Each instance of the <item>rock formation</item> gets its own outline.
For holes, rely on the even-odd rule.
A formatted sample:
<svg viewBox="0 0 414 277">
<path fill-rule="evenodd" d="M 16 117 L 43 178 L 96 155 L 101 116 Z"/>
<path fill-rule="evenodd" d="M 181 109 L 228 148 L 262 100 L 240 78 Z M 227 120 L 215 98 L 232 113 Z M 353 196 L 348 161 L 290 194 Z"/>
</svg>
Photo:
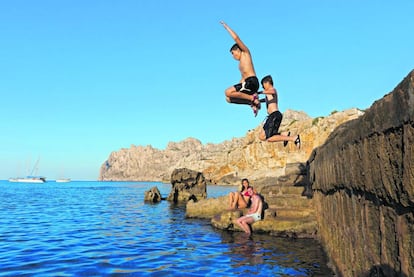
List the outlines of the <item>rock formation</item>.
<svg viewBox="0 0 414 277">
<path fill-rule="evenodd" d="M 171 175 L 171 180 L 172 188 L 170 193 L 167 198 L 168 201 L 179 202 L 188 202 L 189 200 L 198 201 L 207 198 L 207 186 L 206 181 L 202 173 L 185 168 L 175 169 Z"/>
<path fill-rule="evenodd" d="M 308 162 L 309 166 L 310 180 L 314 194 L 314 200 L 319 228 L 319 235 L 333 263 L 342 276 L 387 276 L 414 276 L 414 70 L 393 91 L 376 102 L 359 118 L 345 123 L 335 130 L 323 145 L 314 150 Z"/>
<path fill-rule="evenodd" d="M 288 165 L 287 168 L 288 175 L 277 177 L 265 178 L 251 183 L 257 190 L 264 199 L 265 205 L 264 217 L 262 221 L 258 221 L 252 225 L 253 232 L 267 233 L 276 236 L 300 238 L 316 238 L 317 230 L 317 224 L 313 200 L 304 194 L 306 183 L 305 177 L 307 173 L 304 164 L 297 163 Z M 241 231 L 237 224 L 233 221 L 248 211 L 247 209 L 231 211 L 228 211 L 229 205 L 227 196 L 202 200 L 197 202 L 189 201 L 186 207 L 186 216 L 192 218 L 201 218 L 210 219 L 213 226 L 219 229 L 234 231 Z"/>
<path fill-rule="evenodd" d="M 257 138 L 260 127 L 248 132 L 244 138 L 235 139 L 215 145 L 211 144 L 203 145 L 195 139 L 189 139 L 179 143 L 170 143 L 165 151 L 149 147 L 133 147 L 112 153 L 101 169 L 101 180 L 164 180 L 174 168 L 191 167 L 213 181 L 219 183 L 239 182 L 242 177 L 247 176 L 263 197 L 268 205 L 264 220 L 257 222 L 253 225 L 253 231 L 264 232 L 279 236 L 318 237 L 324 246 L 339 276 L 414 276 L 414 70 L 393 91 L 374 103 L 364 114 L 356 109 L 333 113 L 325 118 L 309 118 L 291 119 L 299 113 L 286 112 L 281 129 L 301 134 L 304 143 L 300 152 L 290 143 L 286 149 L 279 143 L 260 142 Z M 227 200 L 224 196 L 219 198 L 187 202 L 187 217 L 211 218 L 213 225 L 221 229 L 238 230 L 231 222 L 245 211 L 225 211 Z"/>
<path fill-rule="evenodd" d="M 209 143 L 204 145 L 197 139 L 189 138 L 180 142 L 170 142 L 164 151 L 148 146 L 131 146 L 130 148 L 112 152 L 107 160 L 102 164 L 99 180 L 134 181 L 163 181 L 168 182 L 172 171 L 177 168 L 182 168 L 186 167 L 203 173 L 205 177 L 213 183 L 224 184 L 238 184 L 241 178 L 248 176 L 250 180 L 266 177 L 277 177 L 285 174 L 285 168 L 287 164 L 298 162 L 305 162 L 314 148 L 322 144 L 334 128 L 346 121 L 356 118 L 364 113 L 356 109 L 351 109 L 343 112 L 333 112 L 328 117 L 311 118 L 304 113 L 287 110 L 284 115 L 280 131 L 290 130 L 293 134 L 300 133 L 303 143 L 301 149 L 297 150 L 293 144 L 289 143 L 285 149 L 281 143 L 269 143 L 260 141 L 258 137 L 261 127 L 248 131 L 245 137 L 237 138 L 218 144 Z"/>
<path fill-rule="evenodd" d="M 157 203 L 161 201 L 162 199 L 161 193 L 157 187 L 152 187 L 150 190 L 146 191 L 144 197 L 144 201 L 148 202 Z"/>
</svg>

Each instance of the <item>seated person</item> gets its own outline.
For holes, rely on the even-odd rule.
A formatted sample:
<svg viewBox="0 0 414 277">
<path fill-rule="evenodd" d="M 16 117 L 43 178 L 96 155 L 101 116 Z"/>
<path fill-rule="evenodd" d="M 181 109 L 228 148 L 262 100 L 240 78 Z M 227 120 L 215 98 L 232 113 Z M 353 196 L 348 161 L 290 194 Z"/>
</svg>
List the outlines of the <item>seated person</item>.
<svg viewBox="0 0 414 277">
<path fill-rule="evenodd" d="M 250 187 L 248 179 L 244 178 L 241 182 L 242 183 L 241 188 L 241 190 L 236 192 L 231 192 L 229 195 L 229 208 L 230 210 L 239 208 L 240 209 L 246 208 L 249 206 L 250 202 L 250 193 L 247 189 Z"/>
<path fill-rule="evenodd" d="M 249 235 L 251 234 L 251 224 L 258 221 L 262 220 L 263 205 L 263 201 L 260 195 L 251 187 L 250 187 L 246 190 L 252 193 L 251 200 L 251 206 L 246 215 L 242 216 L 236 220 L 236 222 L 245 233 Z"/>
</svg>

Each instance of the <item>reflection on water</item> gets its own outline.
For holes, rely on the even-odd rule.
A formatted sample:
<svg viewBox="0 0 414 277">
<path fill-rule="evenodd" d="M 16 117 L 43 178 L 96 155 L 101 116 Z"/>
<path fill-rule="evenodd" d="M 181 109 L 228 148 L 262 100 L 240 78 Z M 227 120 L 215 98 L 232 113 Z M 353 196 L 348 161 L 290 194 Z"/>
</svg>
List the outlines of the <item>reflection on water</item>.
<svg viewBox="0 0 414 277">
<path fill-rule="evenodd" d="M 232 233 L 214 229 L 208 220 L 185 219 L 185 205 L 176 205 L 166 201 L 156 204 L 144 203 L 144 192 L 154 185 L 158 186 L 163 196 L 169 193 L 172 185 L 157 183 L 125 182 L 74 182 L 63 184 L 52 183 L 38 184 L 13 184 L 0 180 L 0 253 L 0 276 L 99 276 L 116 275 L 141 276 L 228 276 L 236 274 L 244 274 L 262 276 L 333 276 L 326 266 L 326 260 L 318 244 L 311 240 L 299 240 L 279 239 L 265 235 L 255 234 L 250 238 L 240 232 Z M 209 196 L 224 195 L 235 188 L 217 187 L 209 187 Z"/>
<path fill-rule="evenodd" d="M 242 272 L 256 273 L 265 271 L 288 276 L 332 276 L 332 271 L 324 264 L 320 262 L 327 259 L 323 253 L 321 248 L 314 240 L 306 239 L 293 239 L 277 238 L 262 234 L 255 234 L 249 236 L 241 232 L 221 232 L 222 242 L 229 245 L 229 250 L 226 254 L 230 256 L 233 262 L 232 266 L 239 269 Z"/>
</svg>

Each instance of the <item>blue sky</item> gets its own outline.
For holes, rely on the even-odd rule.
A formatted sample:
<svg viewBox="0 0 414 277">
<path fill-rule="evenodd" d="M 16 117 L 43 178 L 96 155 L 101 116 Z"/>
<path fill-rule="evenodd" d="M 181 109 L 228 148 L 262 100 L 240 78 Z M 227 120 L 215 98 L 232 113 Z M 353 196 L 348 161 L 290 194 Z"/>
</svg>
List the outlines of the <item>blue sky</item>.
<svg viewBox="0 0 414 277">
<path fill-rule="evenodd" d="M 234 29 L 251 50 L 258 79 L 271 73 L 279 93 L 279 105 L 282 112 L 287 109 L 302 111 L 313 117 L 329 115 L 334 110 L 343 110 L 354 107 L 364 109 L 393 89 L 413 68 L 413 20 L 414 0 L 385 1 L 361 0 L 303 0 L 291 1 L 267 0 L 254 2 L 241 0 L 179 1 L 157 0 L 148 1 L 70 0 L 5 0 L 0 2 L 0 91 L 1 97 L 0 120 L 0 179 L 25 175 L 39 157 L 39 174 L 51 179 L 63 176 L 79 180 L 94 180 L 98 178 L 100 166 L 112 152 L 135 145 L 150 145 L 164 150 L 169 141 L 180 141 L 188 137 L 196 137 L 204 143 L 217 143 L 236 137 L 244 136 L 248 130 L 257 127 L 266 116 L 263 109 L 255 119 L 249 107 L 229 104 L 224 101 L 224 89 L 240 81 L 237 63 L 230 55 L 229 48 L 234 42 L 218 21 L 223 20 Z"/>
</svg>

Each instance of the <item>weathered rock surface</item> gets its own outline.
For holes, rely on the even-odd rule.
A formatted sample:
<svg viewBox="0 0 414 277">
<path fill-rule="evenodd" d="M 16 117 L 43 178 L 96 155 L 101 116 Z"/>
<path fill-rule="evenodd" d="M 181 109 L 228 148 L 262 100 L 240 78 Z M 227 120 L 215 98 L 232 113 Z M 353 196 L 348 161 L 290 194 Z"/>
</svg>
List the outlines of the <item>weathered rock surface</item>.
<svg viewBox="0 0 414 277">
<path fill-rule="evenodd" d="M 162 199 L 161 193 L 157 187 L 152 187 L 151 189 L 145 192 L 144 197 L 144 201 L 148 202 L 157 203 L 161 201 Z"/>
<path fill-rule="evenodd" d="M 150 147 L 135 146 L 112 153 L 101 169 L 100 180 L 123 180 L 156 181 L 167 180 L 172 169 L 190 166 L 217 184 L 238 182 L 247 175 L 268 204 L 264 220 L 253 224 L 253 231 L 262 232 L 283 236 L 317 236 L 322 242 L 339 276 L 414 276 L 414 70 L 389 94 L 374 103 L 364 115 L 357 109 L 334 113 L 325 118 L 294 117 L 302 113 L 286 111 L 282 122 L 281 131 L 290 130 L 293 134 L 300 133 L 303 143 L 301 150 L 297 151 L 291 143 L 285 149 L 281 143 L 268 143 L 259 141 L 257 137 L 261 127 L 248 132 L 245 137 L 217 144 L 202 145 L 198 140 L 191 138 L 179 143 L 170 143 L 164 151 Z M 212 224 L 221 229 L 238 230 L 231 222 L 244 211 L 226 211 L 227 205 L 226 197 L 215 199 L 192 201 L 187 202 L 187 217 L 212 218 Z M 184 199 L 191 199 L 187 194 Z"/>
<path fill-rule="evenodd" d="M 171 175 L 171 180 L 172 188 L 170 193 L 167 198 L 168 201 L 179 202 L 186 202 L 190 200 L 197 201 L 207 198 L 207 186 L 205 178 L 201 172 L 199 172 L 185 168 L 180 168 L 173 171 Z"/>
<path fill-rule="evenodd" d="M 203 145 L 199 140 L 192 138 L 179 142 L 170 142 L 164 151 L 148 146 L 131 146 L 130 148 L 112 152 L 107 160 L 102 164 L 99 180 L 136 181 L 163 181 L 168 182 L 172 171 L 177 168 L 182 168 L 186 167 L 196 171 L 202 172 L 206 179 L 219 184 L 238 184 L 243 176 L 248 176 L 252 180 L 269 177 L 275 177 L 283 175 L 287 164 L 306 161 L 314 148 L 322 144 L 335 127 L 347 121 L 358 117 L 363 113 L 355 108 L 341 112 L 334 112 L 326 117 L 311 118 L 304 113 L 289 110 L 285 111 L 280 130 L 285 131 L 289 130 L 294 134 L 300 133 L 303 142 L 301 149 L 297 150 L 291 142 L 286 148 L 280 143 L 270 143 L 259 141 L 258 135 L 262 127 L 260 126 L 253 130 L 248 131 L 245 137 L 237 138 L 218 144 L 210 144 Z"/>
<path fill-rule="evenodd" d="M 376 102 L 359 118 L 345 123 L 335 130 L 323 145 L 314 150 L 309 160 L 310 178 L 313 192 L 320 237 L 329 255 L 341 276 L 368 276 L 371 272 L 375 276 L 414 276 L 414 70 L 392 92 Z"/>
<path fill-rule="evenodd" d="M 306 172 L 304 164 L 296 163 L 287 166 L 289 175 L 276 178 L 267 178 L 252 184 L 264 199 L 265 205 L 264 217 L 262 221 L 258 221 L 252 225 L 253 232 L 267 233 L 275 236 L 309 238 L 316 238 L 317 228 L 313 199 L 303 196 L 306 184 L 305 180 Z M 210 219 L 213 226 L 220 229 L 235 231 L 242 231 L 234 222 L 237 218 L 246 213 L 248 209 L 228 211 L 229 205 L 227 196 L 223 196 L 216 198 L 203 200 L 196 203 L 192 201 L 188 202 L 186 208 L 186 216 L 190 217 L 205 218 Z"/>
</svg>

